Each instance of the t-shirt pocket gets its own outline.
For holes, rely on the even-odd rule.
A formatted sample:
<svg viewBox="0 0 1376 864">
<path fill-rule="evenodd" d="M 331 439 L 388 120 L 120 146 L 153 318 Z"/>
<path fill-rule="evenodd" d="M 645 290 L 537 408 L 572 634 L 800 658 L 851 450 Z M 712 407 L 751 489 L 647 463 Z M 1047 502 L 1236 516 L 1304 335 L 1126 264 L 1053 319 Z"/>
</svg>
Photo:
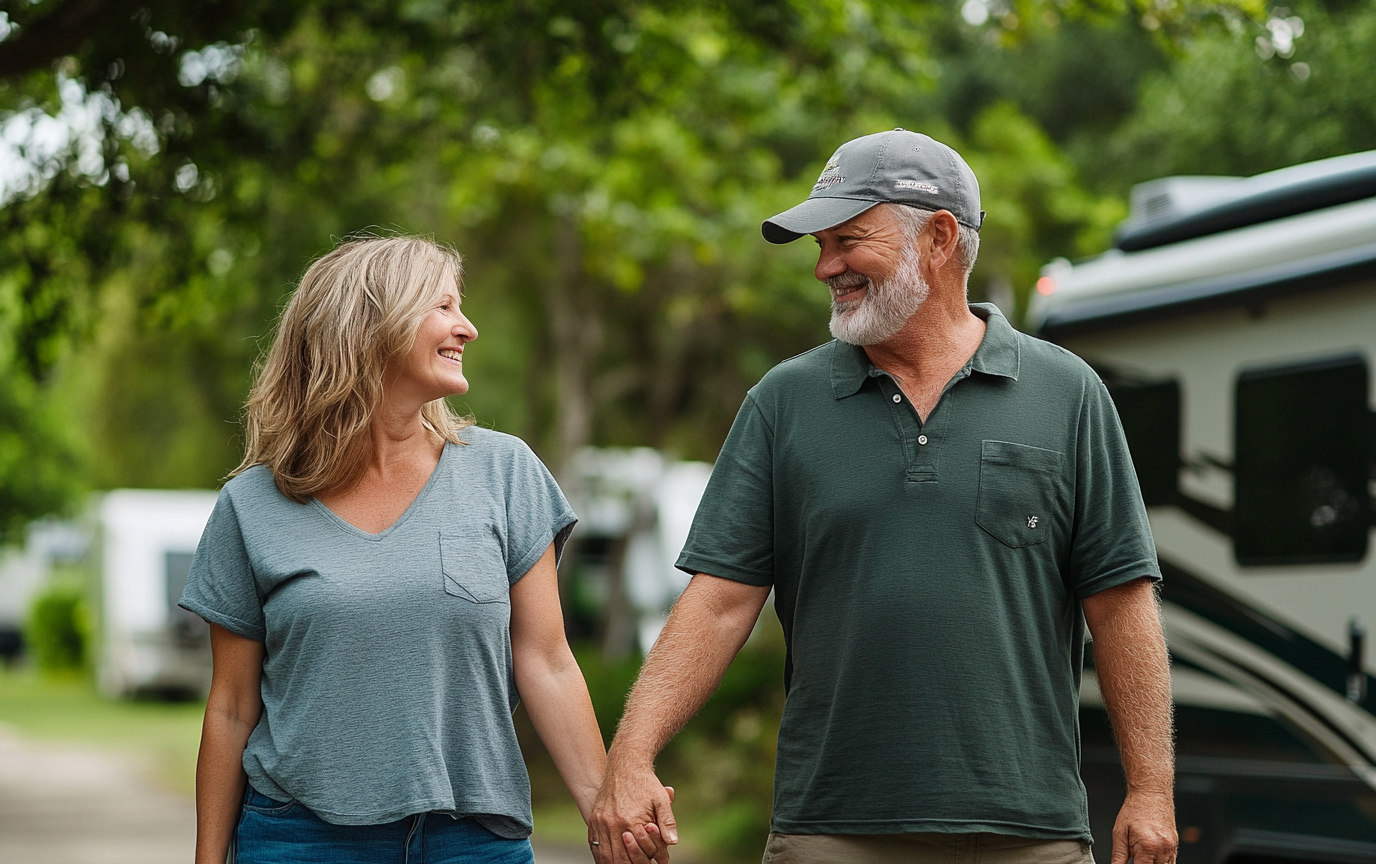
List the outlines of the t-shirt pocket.
<svg viewBox="0 0 1376 864">
<path fill-rule="evenodd" d="M 477 603 L 492 603 L 509 601 L 509 587 L 503 551 L 493 524 L 484 523 L 450 530 L 439 536 L 444 589 L 448 594 Z"/>
<path fill-rule="evenodd" d="M 976 519 L 981 528 L 1006 545 L 1015 548 L 1037 545 L 1048 540 L 1062 515 L 1060 490 L 1062 454 L 1056 451 L 1010 442 L 983 440 L 982 445 Z"/>
</svg>

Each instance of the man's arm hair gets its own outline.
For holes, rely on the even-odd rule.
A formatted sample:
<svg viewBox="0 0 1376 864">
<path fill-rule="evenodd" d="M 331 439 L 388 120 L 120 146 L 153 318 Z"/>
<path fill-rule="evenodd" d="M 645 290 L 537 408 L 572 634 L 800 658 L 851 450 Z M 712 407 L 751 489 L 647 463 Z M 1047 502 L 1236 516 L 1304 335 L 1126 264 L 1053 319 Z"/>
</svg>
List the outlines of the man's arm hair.
<svg viewBox="0 0 1376 864">
<path fill-rule="evenodd" d="M 1094 641 L 1094 663 L 1100 687 L 1119 749 L 1129 788 L 1168 792 L 1173 788 L 1174 760 L 1171 689 L 1168 656 L 1154 586 L 1145 578 L 1085 599 L 1083 605 Z"/>
<path fill-rule="evenodd" d="M 653 761 L 663 747 L 696 713 L 716 689 L 727 667 L 749 636 L 770 589 L 698 573 L 675 604 L 665 626 L 645 662 L 633 688 L 609 753 L 605 778 L 593 810 L 588 834 L 598 864 L 610 862 L 644 864 L 651 859 L 667 862 L 666 845 L 678 842 L 669 794 L 654 775 Z"/>
<path fill-rule="evenodd" d="M 1114 827 L 1112 864 L 1125 864 L 1130 857 L 1140 864 L 1168 864 L 1174 860 L 1178 841 L 1174 821 L 1174 756 L 1169 662 L 1157 595 L 1152 581 L 1142 578 L 1101 592 L 1081 601 L 1094 643 L 1095 669 L 1118 747 L 1127 783 L 1127 797 Z"/>
<path fill-rule="evenodd" d="M 611 749 L 624 764 L 648 766 L 663 747 L 695 715 L 715 691 L 728 666 L 748 638 L 771 589 L 745 584 L 701 573 L 693 579 L 674 606 L 664 628 L 646 660 L 633 687 Z"/>
</svg>

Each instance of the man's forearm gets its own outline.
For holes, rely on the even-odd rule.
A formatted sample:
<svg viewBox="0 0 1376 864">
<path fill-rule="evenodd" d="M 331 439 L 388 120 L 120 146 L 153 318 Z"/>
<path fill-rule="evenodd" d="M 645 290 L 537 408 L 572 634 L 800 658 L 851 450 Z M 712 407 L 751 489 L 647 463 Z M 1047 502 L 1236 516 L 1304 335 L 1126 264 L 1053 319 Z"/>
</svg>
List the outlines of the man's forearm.
<svg viewBox="0 0 1376 864">
<path fill-rule="evenodd" d="M 665 627 L 646 660 L 633 689 L 608 756 L 610 764 L 632 768 L 647 768 L 667 742 L 688 722 L 714 692 L 728 666 L 750 634 L 770 589 L 750 586 L 702 574 L 693 579 L 672 610 Z"/>
<path fill-rule="evenodd" d="M 653 773 L 653 761 L 661 749 L 710 697 L 731 661 L 749 635 L 770 590 L 699 573 L 675 605 L 634 686 L 608 756 L 606 776 L 595 803 L 588 837 L 598 864 L 666 864 L 668 846 L 677 842 L 677 830 L 671 807 L 672 796 Z"/>
<path fill-rule="evenodd" d="M 1094 641 L 1094 661 L 1099 684 L 1118 745 L 1129 791 L 1139 790 L 1166 793 L 1173 790 L 1174 760 L 1172 725 L 1172 703 L 1168 655 L 1154 588 L 1144 579 L 1091 597 L 1084 604 Z"/>
<path fill-rule="evenodd" d="M 1173 798 L 1174 762 L 1169 662 L 1154 585 L 1145 578 L 1109 589 L 1086 599 L 1081 604 L 1094 641 L 1095 666 L 1101 691 L 1118 744 L 1128 790 L 1114 825 L 1111 864 L 1173 864 L 1178 847 Z"/>
</svg>

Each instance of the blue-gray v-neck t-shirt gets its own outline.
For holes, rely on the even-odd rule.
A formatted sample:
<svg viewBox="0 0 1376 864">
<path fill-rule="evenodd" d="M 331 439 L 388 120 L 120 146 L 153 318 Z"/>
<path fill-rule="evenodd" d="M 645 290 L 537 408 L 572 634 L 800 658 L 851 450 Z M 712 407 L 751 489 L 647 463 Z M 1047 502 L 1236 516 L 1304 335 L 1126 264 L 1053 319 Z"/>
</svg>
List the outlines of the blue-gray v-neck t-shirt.
<svg viewBox="0 0 1376 864">
<path fill-rule="evenodd" d="M 461 433 L 465 444 L 447 444 L 428 483 L 397 522 L 377 535 L 353 527 L 316 500 L 298 504 L 280 494 L 267 467 L 255 466 L 225 484 L 199 545 L 180 605 L 231 632 L 266 643 L 261 685 L 264 711 L 246 746 L 242 762 L 250 783 L 267 797 L 301 803 L 328 822 L 343 825 L 380 824 L 430 810 L 473 816 L 500 836 L 522 839 L 532 828 L 529 783 L 511 719 L 518 702 L 512 663 L 509 588 L 537 562 L 552 541 L 559 552 L 576 518 L 549 471 L 519 438 L 472 426 Z"/>
</svg>

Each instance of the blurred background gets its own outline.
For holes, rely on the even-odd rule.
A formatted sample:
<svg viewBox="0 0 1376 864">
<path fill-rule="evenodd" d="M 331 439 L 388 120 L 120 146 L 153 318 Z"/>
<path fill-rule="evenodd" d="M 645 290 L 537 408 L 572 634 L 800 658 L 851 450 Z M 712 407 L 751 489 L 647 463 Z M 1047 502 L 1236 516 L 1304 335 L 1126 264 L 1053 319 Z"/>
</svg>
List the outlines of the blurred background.
<svg viewBox="0 0 1376 864">
<path fill-rule="evenodd" d="M 6 547 L 0 559 L 0 722 L 20 740 L 133 754 L 150 784 L 189 794 L 206 666 L 203 625 L 170 611 L 216 488 L 241 455 L 240 413 L 254 363 L 289 292 L 309 261 L 357 230 L 414 232 L 456 245 L 465 257 L 465 311 L 483 334 L 464 356 L 472 391 L 455 404 L 485 425 L 525 438 L 558 476 L 584 519 L 561 576 L 569 630 L 609 738 L 627 688 L 683 578 L 671 568 L 718 447 L 746 390 L 772 365 L 825 340 L 829 294 L 813 280 L 811 244 L 771 247 L 759 237 L 759 221 L 803 199 L 834 147 L 855 136 L 903 125 L 959 149 L 979 176 L 987 219 L 970 293 L 1023 323 L 1043 264 L 1107 250 L 1137 183 L 1169 175 L 1246 175 L 1376 147 L 1376 4 L 1363 0 L 1181 2 L 1177 0 L 582 0 L 355 0 L 351 2 L 0 0 L 0 527 Z M 767 827 L 775 729 L 782 702 L 782 636 L 768 613 L 718 695 L 664 755 L 661 776 L 679 788 L 688 860 L 757 859 Z M 539 744 L 526 733 L 540 836 L 577 846 L 583 829 Z"/>
</svg>

